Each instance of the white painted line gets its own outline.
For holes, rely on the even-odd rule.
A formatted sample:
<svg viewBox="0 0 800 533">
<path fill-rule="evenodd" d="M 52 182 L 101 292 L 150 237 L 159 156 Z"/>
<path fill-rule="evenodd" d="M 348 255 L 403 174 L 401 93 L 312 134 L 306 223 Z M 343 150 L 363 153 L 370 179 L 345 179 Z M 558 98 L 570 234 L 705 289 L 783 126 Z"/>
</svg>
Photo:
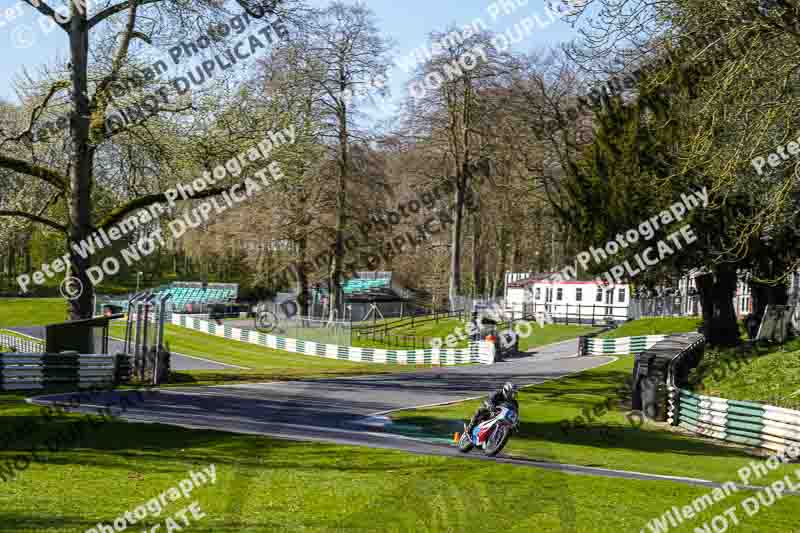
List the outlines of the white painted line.
<svg viewBox="0 0 800 533">
<path fill-rule="evenodd" d="M 176 352 L 169 352 L 172 354 L 193 359 L 201 360 L 207 362 L 221 365 L 238 369 L 247 370 L 252 370 L 252 368 L 245 367 L 224 363 L 217 361 L 196 356 L 193 356 Z M 119 342 L 125 342 L 125 340 L 109 335 L 109 339 L 112 339 Z M 198 370 L 215 370 L 213 369 L 195 369 Z"/>
<path fill-rule="evenodd" d="M 224 363 L 214 360 L 204 358 L 196 356 L 193 356 L 176 352 L 170 352 L 173 354 L 188 358 L 200 360 L 220 365 L 238 369 L 247 370 L 252 370 L 252 368 L 235 365 Z M 195 369 L 199 371 L 206 370 L 215 370 L 213 369 Z"/>
<path fill-rule="evenodd" d="M 5 331 L 6 331 L 15 335 L 19 335 L 35 341 L 43 343 L 45 342 L 43 339 L 29 335 L 16 331 L 12 329 L 0 329 L 0 332 Z"/>
</svg>

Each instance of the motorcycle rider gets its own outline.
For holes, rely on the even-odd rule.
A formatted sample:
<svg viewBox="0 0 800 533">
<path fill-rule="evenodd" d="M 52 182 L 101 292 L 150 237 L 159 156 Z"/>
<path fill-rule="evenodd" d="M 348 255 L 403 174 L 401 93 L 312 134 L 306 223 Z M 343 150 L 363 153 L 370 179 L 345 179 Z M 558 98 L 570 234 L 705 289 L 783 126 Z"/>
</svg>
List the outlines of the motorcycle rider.
<svg viewBox="0 0 800 533">
<path fill-rule="evenodd" d="M 506 382 L 502 388 L 490 394 L 472 418 L 467 428 L 466 433 L 471 434 L 475 426 L 488 419 L 491 418 L 493 412 L 500 403 L 508 403 L 512 405 L 517 412 L 519 412 L 519 406 L 516 399 L 517 393 L 517 387 L 511 382 Z"/>
</svg>

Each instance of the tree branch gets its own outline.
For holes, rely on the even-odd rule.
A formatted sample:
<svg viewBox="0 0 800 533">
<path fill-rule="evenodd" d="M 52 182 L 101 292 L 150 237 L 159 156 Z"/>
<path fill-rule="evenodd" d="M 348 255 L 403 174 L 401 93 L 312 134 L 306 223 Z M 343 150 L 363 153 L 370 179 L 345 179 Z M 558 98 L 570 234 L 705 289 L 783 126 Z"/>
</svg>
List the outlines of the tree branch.
<svg viewBox="0 0 800 533">
<path fill-rule="evenodd" d="M 41 179 L 60 190 L 65 190 L 67 181 L 65 177 L 59 173 L 43 166 L 38 166 L 28 162 L 10 157 L 0 154 L 0 168 L 4 168 Z"/>
<path fill-rule="evenodd" d="M 127 1 L 114 5 L 96 14 L 88 21 L 87 25 L 90 30 L 97 24 L 109 17 L 120 12 L 127 10 L 131 6 L 131 2 Z M 140 0 L 135 3 L 139 6 L 143 6 L 148 4 L 152 4 L 164 1 L 165 0 Z"/>
<path fill-rule="evenodd" d="M 31 114 L 27 128 L 16 136 L 9 137 L 0 141 L 0 149 L 7 141 L 13 141 L 18 142 L 25 137 L 31 134 L 34 126 L 46 108 L 54 94 L 60 90 L 69 88 L 69 82 L 64 80 L 53 83 L 43 101 L 40 105 L 34 107 Z M 0 128 L 0 134 L 4 131 Z"/>
<path fill-rule="evenodd" d="M 165 193 L 154 193 L 134 199 L 123 205 L 115 209 L 110 213 L 97 225 L 97 229 L 106 229 L 122 220 L 127 215 L 134 211 L 141 209 L 153 204 L 169 202 Z M 229 187 L 217 187 L 198 192 L 190 198 L 193 200 L 202 199 L 219 195 L 233 187 L 233 185 Z M 240 185 L 244 187 L 246 183 L 242 182 Z"/>
<path fill-rule="evenodd" d="M 67 227 L 56 222 L 43 217 L 21 211 L 4 210 L 0 210 L 0 217 L 16 217 L 25 218 L 32 221 L 46 225 L 58 231 L 67 234 Z"/>
<path fill-rule="evenodd" d="M 28 0 L 23 0 L 24 2 L 32 7 L 38 11 L 43 15 L 53 19 L 53 21 L 65 31 L 65 32 L 70 33 L 69 27 L 69 23 L 63 23 L 59 22 L 56 18 L 57 13 L 51 8 L 47 5 L 40 1 L 36 1 Z"/>
</svg>

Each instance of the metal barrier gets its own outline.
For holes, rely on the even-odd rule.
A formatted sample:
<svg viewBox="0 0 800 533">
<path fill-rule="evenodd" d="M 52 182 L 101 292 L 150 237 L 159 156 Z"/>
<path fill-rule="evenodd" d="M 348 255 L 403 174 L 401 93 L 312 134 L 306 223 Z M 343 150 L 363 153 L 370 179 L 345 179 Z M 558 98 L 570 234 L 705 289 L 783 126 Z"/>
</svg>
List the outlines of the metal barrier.
<svg viewBox="0 0 800 533">
<path fill-rule="evenodd" d="M 697 365 L 698 358 L 692 355 L 692 346 L 681 351 L 670 361 L 668 382 L 669 394 L 668 422 L 674 426 L 679 426 L 693 433 L 725 441 L 782 453 L 792 446 L 800 446 L 800 411 L 754 402 L 732 400 L 699 394 L 684 388 L 688 383 L 689 371 Z"/>
<path fill-rule="evenodd" d="M 545 303 L 531 302 L 522 305 L 522 313 L 528 317 L 535 317 L 544 312 L 556 323 L 584 325 L 608 324 L 614 322 L 624 322 L 629 318 L 627 305 L 583 304 L 577 304 L 546 302 Z"/>
<path fill-rule="evenodd" d="M 698 364 L 706 338 L 699 334 L 675 334 L 669 335 L 637 354 L 633 371 L 633 386 L 632 409 L 643 411 L 647 418 L 655 420 L 666 420 L 667 402 L 670 380 L 674 379 L 674 362 L 678 357 L 692 355 L 691 359 L 687 357 L 686 362 Z"/>
<path fill-rule="evenodd" d="M 131 368 L 127 356 L 120 354 L 116 356 L 106 355 L 87 355 L 71 353 L 52 354 L 32 353 L 0 353 L 0 390 L 25 390 L 42 389 L 52 385 L 75 385 L 79 387 L 95 387 L 101 385 L 116 385 L 130 380 Z"/>
<path fill-rule="evenodd" d="M 164 294 L 159 299 L 156 294 L 150 291 L 133 296 L 128 304 L 129 313 L 126 318 L 126 327 L 124 339 L 124 353 L 133 357 L 134 374 L 142 381 L 147 381 L 157 385 L 167 380 L 170 370 L 170 358 L 169 353 L 164 346 L 164 322 L 172 316 L 168 311 L 168 302 L 172 296 L 169 292 Z"/>
<path fill-rule="evenodd" d="M 677 387 L 671 387 L 669 401 L 669 423 L 697 434 L 739 444 L 766 449 L 780 453 L 793 446 L 800 446 L 800 411 L 796 411 L 754 402 L 730 400 L 697 394 Z"/>
<path fill-rule="evenodd" d="M 731 400 L 699 394 L 684 388 L 688 383 L 688 372 L 697 365 L 696 344 L 678 352 L 670 361 L 668 380 L 668 422 L 674 426 L 679 426 L 693 433 L 725 441 L 782 453 L 792 446 L 800 446 L 800 411 L 773 406 L 758 402 Z"/>
<path fill-rule="evenodd" d="M 409 317 L 401 318 L 395 321 L 385 321 L 379 324 L 375 323 L 371 324 L 353 324 L 352 328 L 363 333 L 371 333 L 375 331 L 380 331 L 387 332 L 396 329 L 406 327 L 413 327 L 427 322 L 443 320 L 453 318 L 459 318 L 459 320 L 464 320 L 464 310 L 435 312 L 427 314 L 412 315 Z"/>
</svg>

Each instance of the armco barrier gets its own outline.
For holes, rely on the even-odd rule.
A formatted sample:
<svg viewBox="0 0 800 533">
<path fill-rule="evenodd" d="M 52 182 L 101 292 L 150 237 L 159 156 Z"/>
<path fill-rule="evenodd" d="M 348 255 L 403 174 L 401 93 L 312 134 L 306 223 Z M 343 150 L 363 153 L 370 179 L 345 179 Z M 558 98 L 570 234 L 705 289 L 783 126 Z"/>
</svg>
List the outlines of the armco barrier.
<svg viewBox="0 0 800 533">
<path fill-rule="evenodd" d="M 116 384 L 129 380 L 131 372 L 128 357 L 124 355 L 88 355 L 69 353 L 55 354 L 5 353 L 0 355 L 0 390 L 24 390 L 41 389 L 51 385 L 74 385 L 81 387 Z"/>
<path fill-rule="evenodd" d="M 691 432 L 725 441 L 781 453 L 791 446 L 800 446 L 800 411 L 787 409 L 750 401 L 731 400 L 703 395 L 685 389 L 689 372 L 698 362 L 690 350 L 683 350 L 675 355 L 670 364 L 668 383 L 668 422 L 675 426 L 679 426 Z"/>
<path fill-rule="evenodd" d="M 174 314 L 172 318 L 173 325 L 179 326 L 229 339 L 290 352 L 313 356 L 357 362 L 384 363 L 407 365 L 452 365 L 470 363 L 494 364 L 495 360 L 495 344 L 483 341 L 471 342 L 468 348 L 440 349 L 431 348 L 414 350 L 402 350 L 352 347 L 319 343 L 271 335 L 248 329 L 231 327 L 226 325 L 219 326 L 209 321 Z"/>
<path fill-rule="evenodd" d="M 729 400 L 692 393 L 675 386 L 669 386 L 669 422 L 695 433 L 726 441 L 769 450 L 780 453 L 793 445 L 800 446 L 800 412 L 753 402 Z"/>
<path fill-rule="evenodd" d="M 585 338 L 582 342 L 582 355 L 630 354 L 634 354 L 642 352 L 650 348 L 658 342 L 663 340 L 668 336 L 664 335 L 649 335 L 645 336 L 640 336 L 613 338 L 608 339 L 602 338 Z"/>
</svg>

